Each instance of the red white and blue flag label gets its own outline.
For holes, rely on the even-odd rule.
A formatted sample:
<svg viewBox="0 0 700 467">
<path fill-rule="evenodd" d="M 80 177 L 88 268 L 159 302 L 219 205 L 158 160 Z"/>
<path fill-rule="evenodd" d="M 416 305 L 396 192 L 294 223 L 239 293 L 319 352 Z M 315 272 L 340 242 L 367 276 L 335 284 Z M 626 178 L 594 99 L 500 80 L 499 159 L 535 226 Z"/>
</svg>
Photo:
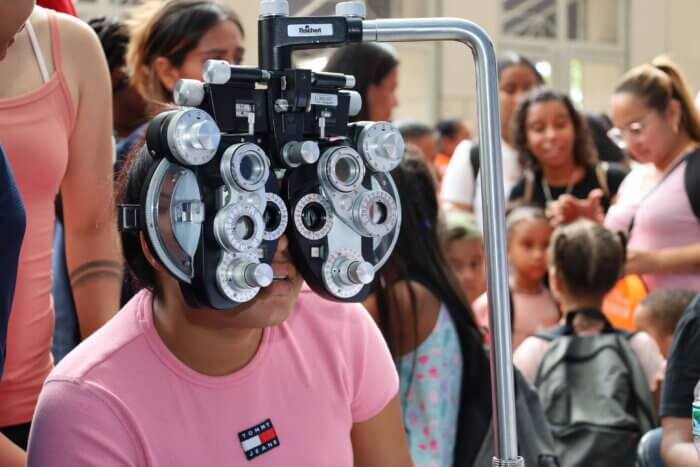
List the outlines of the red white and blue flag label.
<svg viewBox="0 0 700 467">
<path fill-rule="evenodd" d="M 238 433 L 239 440 L 247 459 L 251 460 L 279 446 L 280 443 L 273 425 L 269 418 L 263 422 L 255 426 Z"/>
</svg>

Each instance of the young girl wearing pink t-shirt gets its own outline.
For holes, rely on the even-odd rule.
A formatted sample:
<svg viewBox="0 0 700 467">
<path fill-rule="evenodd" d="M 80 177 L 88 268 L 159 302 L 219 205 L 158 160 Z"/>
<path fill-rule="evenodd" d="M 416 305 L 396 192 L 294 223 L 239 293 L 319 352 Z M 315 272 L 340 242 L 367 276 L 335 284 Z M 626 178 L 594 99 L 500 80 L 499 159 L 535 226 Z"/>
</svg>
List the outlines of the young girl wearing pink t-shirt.
<svg viewBox="0 0 700 467">
<path fill-rule="evenodd" d="M 510 286 L 512 301 L 512 345 L 515 350 L 524 339 L 541 331 L 557 323 L 560 317 L 558 306 L 543 283 L 547 270 L 546 253 L 552 231 L 550 224 L 541 208 L 529 206 L 518 206 L 510 212 L 506 220 L 508 243 L 508 257 L 511 271 Z M 487 296 L 484 294 L 475 301 L 473 306 L 476 317 L 483 329 L 489 330 L 489 312 Z"/>
<path fill-rule="evenodd" d="M 271 266 L 276 280 L 254 299 L 231 310 L 191 307 L 182 295 L 179 282 L 153 257 L 142 236 L 125 231 L 121 236 L 128 265 L 144 288 L 110 322 L 66 356 L 48 377 L 40 396 L 29 441 L 28 466 L 215 466 L 234 465 L 279 466 L 383 466 L 408 467 L 410 459 L 401 422 L 396 371 L 384 340 L 371 318 L 359 304 L 330 302 L 301 287 L 303 280 L 289 256 L 286 236 L 281 237 Z M 145 181 L 156 162 L 144 148 L 126 165 L 127 177 L 119 202 L 138 205 Z"/>
</svg>

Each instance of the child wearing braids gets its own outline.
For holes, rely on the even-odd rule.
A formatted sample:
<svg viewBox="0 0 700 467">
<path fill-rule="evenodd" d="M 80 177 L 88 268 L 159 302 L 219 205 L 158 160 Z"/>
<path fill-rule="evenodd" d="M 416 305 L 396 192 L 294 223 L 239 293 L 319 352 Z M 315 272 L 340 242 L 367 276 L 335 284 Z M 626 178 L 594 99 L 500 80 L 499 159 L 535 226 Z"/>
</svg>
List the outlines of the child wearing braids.
<svg viewBox="0 0 700 467">
<path fill-rule="evenodd" d="M 623 272 L 625 257 L 625 250 L 623 238 L 600 225 L 588 220 L 580 220 L 570 224 L 557 228 L 552 237 L 548 253 L 550 288 L 558 300 L 566 323 L 570 324 L 575 334 L 581 336 L 593 336 L 610 329 L 610 325 L 600 310 L 604 296 L 610 291 Z M 631 336 L 627 341 L 631 350 L 636 356 L 644 371 L 652 391 L 656 389 L 658 372 L 663 365 L 663 358 L 655 341 L 646 332 L 638 332 Z M 530 383 L 534 383 L 541 363 L 552 339 L 543 338 L 543 334 L 526 338 L 514 354 L 514 363 Z"/>
</svg>

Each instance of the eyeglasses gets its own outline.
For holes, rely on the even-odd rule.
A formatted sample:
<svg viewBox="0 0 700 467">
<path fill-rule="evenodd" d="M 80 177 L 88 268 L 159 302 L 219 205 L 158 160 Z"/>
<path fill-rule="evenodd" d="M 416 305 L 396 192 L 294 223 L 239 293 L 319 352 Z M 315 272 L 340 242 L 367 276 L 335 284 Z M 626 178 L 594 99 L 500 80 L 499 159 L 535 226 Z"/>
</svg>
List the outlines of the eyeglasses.
<svg viewBox="0 0 700 467">
<path fill-rule="evenodd" d="M 633 122 L 622 128 L 613 127 L 607 132 L 607 136 L 618 146 L 623 149 L 626 147 L 628 140 L 637 138 L 644 134 L 649 125 L 648 119 L 655 113 L 652 111 L 639 120 Z"/>
</svg>

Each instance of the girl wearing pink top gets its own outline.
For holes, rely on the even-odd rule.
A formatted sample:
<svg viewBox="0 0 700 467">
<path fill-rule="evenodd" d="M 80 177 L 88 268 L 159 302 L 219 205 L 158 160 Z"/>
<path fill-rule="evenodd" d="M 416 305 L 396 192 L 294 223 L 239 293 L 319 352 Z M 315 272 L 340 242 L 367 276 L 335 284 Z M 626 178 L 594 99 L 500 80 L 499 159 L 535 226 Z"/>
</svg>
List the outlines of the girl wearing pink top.
<svg viewBox="0 0 700 467">
<path fill-rule="evenodd" d="M 411 461 L 401 423 L 397 375 L 388 350 L 376 325 L 360 305 L 329 302 L 302 288 L 302 278 L 289 258 L 286 237 L 281 237 L 272 265 L 276 280 L 251 301 L 227 311 L 191 307 L 183 297 L 179 282 L 153 257 L 142 238 L 129 232 L 122 234 L 125 256 L 132 272 L 144 288 L 112 320 L 63 359 L 45 382 L 32 426 L 28 466 L 245 466 L 369 466 L 408 467 Z M 157 162 L 143 149 L 127 163 L 120 203 L 139 203 L 144 181 Z"/>
<path fill-rule="evenodd" d="M 25 205 L 27 221 L 24 241 L 20 254 L 16 289 L 8 330 L 7 360 L 0 387 L 0 466 L 25 465 L 23 452 L 39 391 L 52 366 L 50 350 L 54 321 L 51 297 L 51 248 L 54 225 L 54 199 L 61 190 L 66 229 L 66 254 L 82 335 L 87 337 L 117 311 L 121 272 L 121 262 L 114 218 L 111 166 L 111 100 L 107 67 L 99 42 L 89 27 L 74 18 L 35 7 L 32 0 L 0 1 L 0 142 L 6 151 Z"/>
<path fill-rule="evenodd" d="M 546 254 L 552 232 L 552 228 L 542 209 L 529 206 L 521 206 L 512 210 L 506 218 L 508 246 L 508 256 L 511 273 L 510 280 L 513 319 L 512 328 L 512 349 L 516 349 L 524 339 L 556 324 L 560 317 L 559 309 L 548 289 L 544 285 L 544 279 L 547 273 L 547 261 Z M 485 292 L 473 304 L 474 312 L 480 325 L 488 331 L 489 327 L 489 307 Z"/>
<path fill-rule="evenodd" d="M 616 205 L 612 207 L 605 219 L 606 227 L 630 233 L 626 272 L 640 274 L 650 291 L 661 288 L 684 288 L 700 291 L 700 192 L 700 152 L 697 147 L 700 140 L 700 119 L 685 81 L 672 63 L 664 59 L 658 59 L 653 62 L 630 70 L 619 82 L 612 100 L 612 117 L 615 127 L 611 132 L 633 157 L 644 164 L 633 171 L 621 187 Z"/>
</svg>

